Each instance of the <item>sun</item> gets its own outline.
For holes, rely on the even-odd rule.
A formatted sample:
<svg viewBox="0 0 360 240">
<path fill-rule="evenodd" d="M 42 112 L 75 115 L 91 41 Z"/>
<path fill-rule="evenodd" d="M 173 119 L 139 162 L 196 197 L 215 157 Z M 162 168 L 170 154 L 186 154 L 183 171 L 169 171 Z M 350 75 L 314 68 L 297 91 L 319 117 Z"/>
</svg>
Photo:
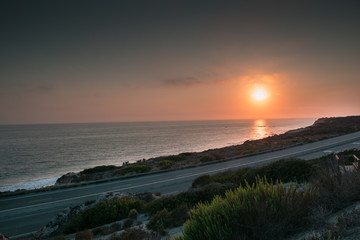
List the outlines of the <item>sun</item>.
<svg viewBox="0 0 360 240">
<path fill-rule="evenodd" d="M 263 89 L 257 89 L 253 91 L 252 96 L 254 100 L 255 98 L 255 100 L 260 102 L 265 100 L 268 96 L 268 93 Z"/>
</svg>

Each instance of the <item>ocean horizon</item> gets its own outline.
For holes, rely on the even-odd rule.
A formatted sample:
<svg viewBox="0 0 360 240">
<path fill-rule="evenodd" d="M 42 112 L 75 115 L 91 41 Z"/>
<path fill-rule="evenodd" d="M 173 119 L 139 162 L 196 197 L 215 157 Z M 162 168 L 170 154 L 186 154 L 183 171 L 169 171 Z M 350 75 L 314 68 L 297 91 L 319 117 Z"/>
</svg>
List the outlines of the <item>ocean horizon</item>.
<svg viewBox="0 0 360 240">
<path fill-rule="evenodd" d="M 0 125 L 0 163 L 2 167 L 0 171 L 0 191 L 13 191 L 19 189 L 30 189 L 53 185 L 60 176 L 69 172 L 76 172 L 99 165 L 110 165 L 121 166 L 123 162 L 129 162 L 161 156 L 177 154 L 184 152 L 198 152 L 210 149 L 240 144 L 247 140 L 259 139 L 291 130 L 312 125 L 316 119 L 312 118 L 302 118 L 298 119 L 261 119 L 217 120 L 173 121 L 132 122 L 90 123 L 69 123 Z"/>
</svg>

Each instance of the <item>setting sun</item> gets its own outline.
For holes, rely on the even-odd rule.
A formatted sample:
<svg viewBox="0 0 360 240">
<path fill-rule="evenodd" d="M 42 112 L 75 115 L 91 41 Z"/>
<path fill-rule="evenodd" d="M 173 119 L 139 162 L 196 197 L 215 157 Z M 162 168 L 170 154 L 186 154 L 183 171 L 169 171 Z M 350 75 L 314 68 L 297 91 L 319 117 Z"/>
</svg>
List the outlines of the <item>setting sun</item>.
<svg viewBox="0 0 360 240">
<path fill-rule="evenodd" d="M 253 99 L 255 99 L 257 101 L 261 101 L 265 100 L 268 96 L 267 92 L 263 89 L 255 89 L 257 90 L 253 91 L 252 95 Z"/>
</svg>

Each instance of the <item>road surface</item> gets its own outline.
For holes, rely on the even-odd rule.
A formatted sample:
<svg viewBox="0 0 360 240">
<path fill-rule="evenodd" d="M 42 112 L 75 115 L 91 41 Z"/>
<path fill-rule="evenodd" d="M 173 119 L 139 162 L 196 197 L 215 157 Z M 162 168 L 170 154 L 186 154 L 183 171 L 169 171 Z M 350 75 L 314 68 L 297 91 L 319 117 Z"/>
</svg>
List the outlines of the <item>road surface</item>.
<svg viewBox="0 0 360 240">
<path fill-rule="evenodd" d="M 110 192 L 124 191 L 127 192 L 159 192 L 165 195 L 174 194 L 186 190 L 190 187 L 193 180 L 199 176 L 206 174 L 212 174 L 231 169 L 264 165 L 283 158 L 295 157 L 308 159 L 348 149 L 360 149 L 360 132 L 350 134 L 346 135 L 313 143 L 249 157 L 241 158 L 230 161 L 208 165 L 168 172 L 109 182 L 67 189 L 62 189 L 45 192 L 35 193 L 10 197 L 0 198 L 0 232 L 9 237 L 16 237 L 35 232 L 51 220 L 58 212 L 67 207 L 77 205 L 85 201 L 96 199 L 101 195 Z"/>
</svg>

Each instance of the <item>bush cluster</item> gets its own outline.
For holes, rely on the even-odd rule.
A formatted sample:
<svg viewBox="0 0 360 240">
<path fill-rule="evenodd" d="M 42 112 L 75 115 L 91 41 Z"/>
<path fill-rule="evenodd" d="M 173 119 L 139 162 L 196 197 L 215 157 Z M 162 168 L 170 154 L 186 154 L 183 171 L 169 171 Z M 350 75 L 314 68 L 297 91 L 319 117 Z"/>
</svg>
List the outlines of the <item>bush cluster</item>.
<svg viewBox="0 0 360 240">
<path fill-rule="evenodd" d="M 165 208 L 169 211 L 173 211 L 174 210 L 183 204 L 185 204 L 190 207 L 195 206 L 196 203 L 200 201 L 205 202 L 210 201 L 217 195 L 224 195 L 226 191 L 230 188 L 223 184 L 214 183 L 216 184 L 211 184 L 203 187 L 199 189 L 191 191 L 183 192 L 176 195 L 164 196 L 151 202 L 146 205 L 145 211 L 153 215 Z"/>
<path fill-rule="evenodd" d="M 197 204 L 195 209 L 191 210 L 191 219 L 187 221 L 184 227 L 184 240 L 189 239 L 206 239 L 210 240 L 233 239 L 234 236 L 245 239 L 274 239 L 274 237 L 280 238 L 306 225 L 308 217 L 310 213 L 310 207 L 313 206 L 318 198 L 317 192 L 313 188 L 308 188 L 303 191 L 298 191 L 295 184 L 287 188 L 279 182 L 275 184 L 264 179 L 257 178 L 256 183 L 251 185 L 247 183 L 233 191 L 228 191 L 224 197 L 216 196 L 211 203 L 201 203 Z"/>
<path fill-rule="evenodd" d="M 256 176 L 262 176 L 268 179 L 279 180 L 283 182 L 288 182 L 292 181 L 303 182 L 308 181 L 310 177 L 314 174 L 315 170 L 313 162 L 304 160 L 296 159 L 283 159 L 262 167 L 254 168 L 245 168 L 234 171 L 228 171 L 219 173 L 212 176 L 208 175 L 201 176 L 194 180 L 192 187 L 196 187 L 203 186 L 210 183 L 215 182 L 224 184 L 231 183 L 237 186 L 246 182 L 250 183 L 254 183 Z"/>
<path fill-rule="evenodd" d="M 124 175 L 140 173 L 149 172 L 152 168 L 152 167 L 145 163 L 136 163 L 134 164 L 130 164 L 132 165 L 125 166 L 116 171 L 116 174 L 119 175 Z"/>
<path fill-rule="evenodd" d="M 184 203 L 175 209 L 171 211 L 169 211 L 165 208 L 157 212 L 150 219 L 147 225 L 148 228 L 160 233 L 165 236 L 166 230 L 164 229 L 174 227 L 182 225 L 188 218 L 188 213 L 189 209 L 187 205 L 187 204 Z"/>
<path fill-rule="evenodd" d="M 321 168 L 315 176 L 310 181 L 312 185 L 318 188 L 321 196 L 320 202 L 329 210 L 338 210 L 343 208 L 351 204 L 352 202 L 360 200 L 360 170 L 351 171 L 347 170 L 344 165 L 340 165 L 333 159 L 329 159 L 327 167 Z"/>
<path fill-rule="evenodd" d="M 155 158 L 159 161 L 164 160 L 167 160 L 175 162 L 185 160 L 189 155 L 190 157 L 191 153 L 183 153 L 176 155 L 172 155 L 159 157 Z"/>
<path fill-rule="evenodd" d="M 93 206 L 88 208 L 81 212 L 64 228 L 64 233 L 72 233 L 77 231 L 100 226 L 128 217 L 129 213 L 131 209 L 136 209 L 136 211 L 141 211 L 144 209 L 145 203 L 144 201 L 132 198 L 112 198 L 112 199 L 98 203 Z"/>
<path fill-rule="evenodd" d="M 168 169 L 172 167 L 174 163 L 174 161 L 172 160 L 167 160 L 163 159 L 165 160 L 161 160 L 157 162 L 161 169 Z"/>
</svg>

